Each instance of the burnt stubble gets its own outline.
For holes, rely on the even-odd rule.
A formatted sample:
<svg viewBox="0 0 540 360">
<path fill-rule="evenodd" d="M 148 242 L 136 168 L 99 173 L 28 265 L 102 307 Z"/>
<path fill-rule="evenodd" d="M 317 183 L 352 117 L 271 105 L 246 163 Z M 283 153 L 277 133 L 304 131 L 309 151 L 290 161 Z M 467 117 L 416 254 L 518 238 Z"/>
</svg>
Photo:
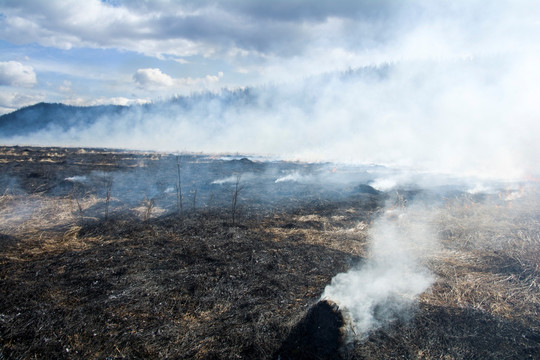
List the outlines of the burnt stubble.
<svg viewBox="0 0 540 360">
<path fill-rule="evenodd" d="M 409 322 L 396 321 L 368 334 L 349 335 L 336 304 L 320 300 L 321 293 L 335 275 L 363 262 L 367 256 L 368 230 L 373 219 L 379 215 L 390 195 L 369 187 L 369 173 L 358 170 L 351 181 L 323 181 L 342 171 L 326 164 L 311 164 L 186 154 L 180 155 L 183 211 L 178 211 L 176 155 L 101 149 L 13 147 L 0 147 L 0 219 L 0 359 L 131 359 L 154 358 L 214 359 L 329 358 L 391 358 L 398 355 L 410 358 L 537 358 L 539 352 L 540 324 L 538 317 L 538 258 L 532 251 L 523 257 L 515 245 L 518 234 L 529 240 L 528 250 L 537 244 L 537 218 L 524 212 L 519 229 L 512 229 L 513 253 L 503 246 L 495 252 L 473 244 L 467 235 L 479 229 L 458 220 L 464 207 L 453 203 L 453 212 L 440 215 L 440 231 L 445 251 L 434 256 L 430 267 L 438 278 L 432 289 L 418 299 L 420 304 Z M 321 181 L 299 182 L 275 182 L 278 178 L 294 173 L 318 177 Z M 242 174 L 234 221 L 230 213 L 236 175 Z M 464 218 L 472 219 L 468 211 L 485 209 L 468 198 Z"/>
</svg>

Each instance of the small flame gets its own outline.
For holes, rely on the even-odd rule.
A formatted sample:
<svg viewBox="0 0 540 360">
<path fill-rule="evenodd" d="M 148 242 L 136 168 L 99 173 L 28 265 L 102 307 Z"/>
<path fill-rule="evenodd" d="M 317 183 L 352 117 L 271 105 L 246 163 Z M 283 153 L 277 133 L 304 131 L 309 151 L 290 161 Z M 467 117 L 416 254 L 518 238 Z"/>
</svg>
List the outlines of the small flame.
<svg viewBox="0 0 540 360">
<path fill-rule="evenodd" d="M 503 191 L 499 192 L 498 196 L 501 200 L 509 202 L 520 198 L 524 195 L 525 190 L 525 186 L 524 185 L 520 185 L 518 189 L 512 188 L 508 188 Z"/>
</svg>

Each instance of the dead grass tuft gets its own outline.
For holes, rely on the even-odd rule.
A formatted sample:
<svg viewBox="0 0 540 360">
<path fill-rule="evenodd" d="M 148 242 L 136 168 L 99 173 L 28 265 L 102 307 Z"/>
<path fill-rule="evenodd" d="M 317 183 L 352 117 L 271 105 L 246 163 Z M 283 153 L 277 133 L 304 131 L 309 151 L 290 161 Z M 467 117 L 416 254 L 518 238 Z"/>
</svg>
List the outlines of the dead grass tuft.
<svg viewBox="0 0 540 360">
<path fill-rule="evenodd" d="M 518 201 L 514 201 L 511 207 L 506 203 L 491 201 L 474 202 L 470 200 L 452 201 L 440 211 L 436 220 L 444 247 L 431 262 L 431 267 L 438 279 L 432 290 L 421 298 L 428 304 L 440 306 L 452 306 L 460 308 L 470 308 L 503 318 L 527 323 L 531 320 L 538 320 L 538 311 L 540 307 L 540 223 L 538 215 L 540 200 L 536 191 L 530 190 L 526 197 Z"/>
</svg>

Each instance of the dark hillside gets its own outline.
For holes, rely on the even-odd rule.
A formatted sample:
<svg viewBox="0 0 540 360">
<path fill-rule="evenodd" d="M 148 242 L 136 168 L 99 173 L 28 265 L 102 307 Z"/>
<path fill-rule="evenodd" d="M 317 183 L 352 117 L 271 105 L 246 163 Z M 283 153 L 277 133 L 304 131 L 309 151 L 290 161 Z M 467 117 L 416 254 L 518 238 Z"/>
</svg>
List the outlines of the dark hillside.
<svg viewBox="0 0 540 360">
<path fill-rule="evenodd" d="M 0 116 L 0 133 L 4 136 L 9 136 L 24 135 L 49 128 L 57 128 L 63 130 L 75 127 L 85 127 L 91 125 L 99 118 L 105 116 L 116 116 L 122 113 L 128 107 L 115 105 L 105 105 L 85 107 L 67 105 L 55 103 L 39 103 L 34 105 L 22 108 L 11 113 Z"/>
<path fill-rule="evenodd" d="M 118 105 L 74 106 L 57 103 L 40 103 L 22 108 L 11 113 L 0 116 L 0 138 L 6 139 L 15 136 L 25 136 L 45 130 L 50 131 L 56 134 L 70 130 L 84 130 L 98 121 L 107 127 L 112 127 L 117 120 L 128 119 L 130 126 L 134 121 L 151 122 L 154 115 L 174 120 L 179 118 L 186 117 L 198 122 L 221 120 L 228 114 L 249 109 L 273 112 L 286 105 L 310 114 L 321 95 L 320 89 L 330 82 L 337 81 L 357 85 L 376 82 L 385 78 L 392 69 L 388 64 L 378 67 L 367 67 L 340 72 L 329 73 L 305 79 L 302 83 L 292 87 L 288 84 L 268 84 L 263 86 L 234 89 L 223 89 L 218 93 L 208 92 L 194 93 L 188 96 L 175 96 L 168 100 L 140 105 L 122 106 Z"/>
</svg>

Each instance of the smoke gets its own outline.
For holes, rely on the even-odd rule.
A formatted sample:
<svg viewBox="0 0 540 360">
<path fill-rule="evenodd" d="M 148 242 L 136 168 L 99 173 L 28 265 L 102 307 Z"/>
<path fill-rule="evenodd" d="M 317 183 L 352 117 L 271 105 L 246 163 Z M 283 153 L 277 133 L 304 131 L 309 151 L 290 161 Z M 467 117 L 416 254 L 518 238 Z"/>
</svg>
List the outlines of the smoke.
<svg viewBox="0 0 540 360">
<path fill-rule="evenodd" d="M 74 125 L 66 129 L 50 126 L 42 131 L 0 139 L 5 143 L 47 145 L 88 146 L 168 151 L 180 151 L 274 155 L 283 159 L 364 164 L 381 164 L 418 170 L 478 177 L 514 179 L 539 172 L 536 160 L 540 154 L 540 142 L 535 141 L 540 128 L 537 118 L 540 108 L 527 94 L 537 93 L 537 80 L 533 72 L 527 78 L 523 67 L 516 76 L 515 70 L 527 64 L 497 58 L 475 60 L 408 62 L 309 79 L 300 83 L 250 89 L 245 92 L 224 92 L 220 94 L 182 98 L 149 106 L 135 106 L 119 114 L 101 115 L 91 121 L 72 121 Z"/>
<path fill-rule="evenodd" d="M 236 43 L 241 49 L 216 52 L 225 59 L 224 53 L 243 53 L 241 44 L 249 44 L 245 51 L 257 49 L 265 61 L 259 63 L 246 55 L 230 68 L 261 74 L 253 88 L 176 98 L 146 106 L 134 106 L 118 115 L 100 115 L 79 124 L 75 118 L 69 128 L 51 126 L 37 132 L 16 136 L 0 136 L 0 141 L 13 144 L 88 146 L 152 150 L 274 155 L 282 159 L 392 165 L 417 170 L 489 178 L 516 179 L 539 174 L 540 134 L 540 104 L 534 95 L 540 93 L 539 48 L 537 39 L 539 6 L 535 1 L 494 2 L 488 6 L 479 1 L 416 1 L 375 3 L 368 1 L 358 7 L 348 3 L 330 4 L 314 8 L 312 3 L 301 2 L 276 12 L 265 5 L 250 6 L 228 5 L 231 11 L 250 14 L 244 21 L 256 19 L 255 28 L 262 24 L 273 25 L 266 30 L 274 29 L 276 19 L 285 20 L 290 33 L 271 31 L 256 31 L 257 36 L 245 31 L 225 32 L 232 42 L 219 40 L 220 44 Z M 157 68 L 143 68 L 136 79 L 139 84 L 167 85 L 175 82 Z M 301 23 L 302 31 L 291 31 L 296 25 Z M 40 116 L 36 115 L 31 124 L 39 124 Z M 324 19 L 313 24 L 305 19 Z M 226 22 L 229 17 L 214 19 Z"/>
<path fill-rule="evenodd" d="M 257 178 L 256 174 L 246 172 L 246 173 L 232 175 L 227 177 L 218 179 L 211 182 L 211 184 L 219 185 L 228 184 L 234 184 L 240 180 L 240 179 L 245 182 L 246 181 L 250 181 Z"/>
<path fill-rule="evenodd" d="M 73 176 L 65 178 L 64 180 L 76 183 L 81 183 L 83 184 L 88 182 L 89 180 L 87 176 L 83 176 L 77 175 L 78 176 Z"/>
<path fill-rule="evenodd" d="M 370 246 L 368 257 L 365 262 L 347 272 L 336 275 L 325 289 L 321 299 L 332 299 L 349 315 L 355 335 L 360 338 L 367 336 L 371 331 L 384 326 L 397 319 L 406 320 L 410 315 L 418 295 L 425 291 L 433 283 L 433 277 L 424 264 L 428 256 L 433 253 L 438 245 L 430 228 L 430 211 L 423 206 L 413 205 L 406 208 L 400 207 L 389 208 L 375 221 L 369 232 Z"/>
<path fill-rule="evenodd" d="M 293 172 L 286 175 L 280 177 L 275 180 L 275 183 L 286 182 L 310 182 L 314 181 L 312 175 L 304 175 L 298 172 Z"/>
</svg>

